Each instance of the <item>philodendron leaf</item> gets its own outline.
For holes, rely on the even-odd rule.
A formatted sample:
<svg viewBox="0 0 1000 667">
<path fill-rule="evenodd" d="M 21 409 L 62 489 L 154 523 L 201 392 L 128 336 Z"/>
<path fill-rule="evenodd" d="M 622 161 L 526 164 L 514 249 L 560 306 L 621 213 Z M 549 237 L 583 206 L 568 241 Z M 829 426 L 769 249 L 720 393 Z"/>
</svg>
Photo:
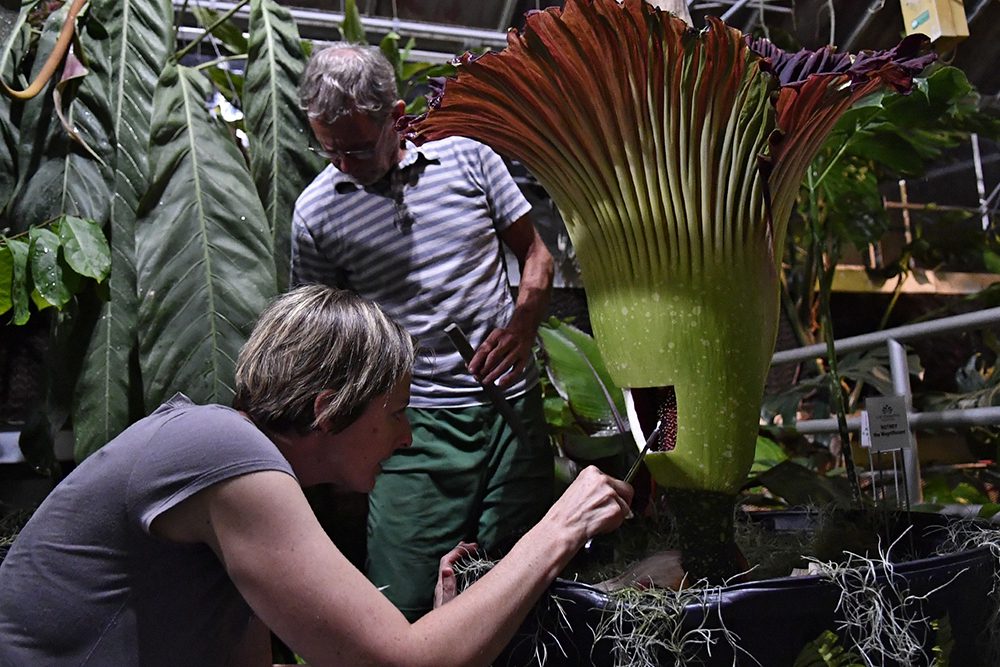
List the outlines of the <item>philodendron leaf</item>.
<svg viewBox="0 0 1000 667">
<path fill-rule="evenodd" d="M 29 232 L 30 243 L 29 258 L 31 274 L 35 287 L 41 297 L 50 305 L 61 308 L 72 298 L 72 294 L 63 282 L 63 272 L 58 260 L 59 251 L 61 244 L 58 236 L 49 229 L 34 227 Z"/>
<path fill-rule="evenodd" d="M 343 41 L 360 44 L 367 44 L 367 39 L 357 6 L 356 0 L 346 0 L 344 20 L 340 28 L 341 37 Z"/>
<path fill-rule="evenodd" d="M 218 22 L 220 16 L 218 12 L 194 4 L 190 9 L 204 29 L 212 28 L 211 33 L 227 51 L 233 54 L 241 55 L 247 53 L 248 43 L 241 30 L 233 21 L 229 20 Z"/>
<path fill-rule="evenodd" d="M 210 93 L 207 79 L 191 68 L 168 65 L 162 76 L 154 98 L 151 144 L 152 182 L 137 219 L 136 248 L 139 294 L 139 352 L 147 406 L 156 406 L 180 390 L 197 402 L 231 402 L 235 359 L 257 315 L 276 292 L 274 269 L 265 214 L 241 155 L 223 122 L 210 119 L 204 104 Z"/>
<path fill-rule="evenodd" d="M 112 95 L 109 79 L 108 51 L 110 47 L 107 31 L 90 14 L 98 8 L 92 5 L 81 25 L 95 24 L 89 29 L 82 29 L 75 50 L 76 56 L 87 65 L 87 74 L 71 87 L 56 81 L 52 86 L 60 95 L 44 93 L 26 103 L 23 116 L 19 161 L 23 172 L 19 191 L 13 203 L 13 217 L 21 228 L 42 223 L 63 214 L 71 214 L 104 222 L 107 218 L 111 195 L 110 184 L 115 142 L 109 107 Z M 44 53 L 65 19 L 65 7 L 49 17 L 40 40 L 39 50 Z M 68 134 L 56 115 L 55 101 L 65 123 L 74 129 L 73 137 Z"/>
<path fill-rule="evenodd" d="M 13 324 L 21 325 L 26 323 L 30 317 L 29 304 L 28 262 L 29 246 L 28 242 L 19 238 L 6 239 L 6 244 L 12 258 L 12 275 L 11 298 L 13 309 Z"/>
<path fill-rule="evenodd" d="M 250 169 L 260 199 L 263 203 L 270 232 L 279 289 L 287 284 L 289 269 L 291 219 L 296 198 L 323 166 L 322 161 L 308 149 L 308 127 L 305 115 L 298 109 L 297 86 L 303 70 L 303 59 L 298 32 L 289 12 L 272 0 L 252 0 L 250 18 L 250 45 L 244 91 L 245 126 L 251 145 Z"/>
<path fill-rule="evenodd" d="M 635 451 L 632 439 L 629 435 L 616 433 L 611 435 L 592 435 L 570 434 L 563 440 L 563 447 L 569 457 L 578 461 L 593 461 L 619 455 L 626 450 Z"/>
<path fill-rule="evenodd" d="M 624 404 L 616 404 L 616 399 L 621 402 L 621 392 L 612 382 L 602 362 L 594 340 L 571 325 L 551 320 L 538 329 L 546 355 L 546 371 L 555 389 L 568 403 L 570 408 L 586 431 L 592 432 L 618 426 L 614 410 L 620 415 L 624 412 Z"/>
<path fill-rule="evenodd" d="M 17 179 L 17 167 L 16 158 L 20 132 L 18 124 L 12 120 L 11 115 L 21 104 L 5 97 L 0 105 L 0 210 L 4 209 L 13 195 Z M 7 82 L 13 82 L 21 61 L 29 49 L 31 31 L 26 22 L 28 11 L 22 11 L 10 25 L 8 39 L 4 41 L 0 55 L 0 76 Z"/>
<path fill-rule="evenodd" d="M 10 250 L 5 243 L 0 246 L 0 316 L 12 308 L 13 265 L 13 258 Z"/>
<path fill-rule="evenodd" d="M 111 256 L 110 249 L 99 224 L 94 221 L 67 215 L 60 219 L 58 225 L 59 236 L 67 263 L 78 274 L 101 281 L 107 277 L 111 268 Z"/>
<path fill-rule="evenodd" d="M 19 120 L 20 139 L 16 160 L 18 165 L 19 181 L 16 185 L 8 217 L 13 231 L 21 232 L 60 214 L 56 209 L 61 180 L 60 165 L 49 156 L 51 132 L 59 125 L 56 119 L 51 91 L 55 84 L 51 81 L 41 94 L 23 103 Z M 49 15 L 36 42 L 37 53 L 49 53 L 54 48 L 58 33 L 68 12 L 67 5 Z M 37 58 L 29 78 L 34 79 L 41 67 L 41 58 Z"/>
<path fill-rule="evenodd" d="M 148 182 L 148 150 L 153 92 L 172 45 L 173 8 L 170 0 L 122 3 L 117 0 L 98 0 L 92 7 L 92 13 L 101 19 L 111 38 L 111 120 L 117 148 L 114 164 L 114 191 L 109 213 L 110 236 L 112 240 L 111 273 L 107 283 L 110 297 L 104 304 L 91 337 L 77 385 L 76 400 L 73 410 L 74 456 L 80 461 L 117 435 L 130 423 L 130 404 L 139 392 L 138 382 L 130 382 L 130 376 L 138 376 L 133 357 L 138 304 L 135 271 L 135 210 Z M 141 405 L 134 410 L 138 414 L 145 412 Z"/>
</svg>

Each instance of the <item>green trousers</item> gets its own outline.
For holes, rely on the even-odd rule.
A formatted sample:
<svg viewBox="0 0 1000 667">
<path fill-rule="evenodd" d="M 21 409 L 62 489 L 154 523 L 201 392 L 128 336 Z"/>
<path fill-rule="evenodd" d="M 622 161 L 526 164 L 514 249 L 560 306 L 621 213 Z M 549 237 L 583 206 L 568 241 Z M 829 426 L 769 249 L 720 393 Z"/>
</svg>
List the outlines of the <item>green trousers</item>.
<svg viewBox="0 0 1000 667">
<path fill-rule="evenodd" d="M 551 505 L 553 492 L 553 457 L 546 433 L 540 390 L 537 386 L 524 395 L 509 402 L 525 424 L 529 442 L 521 443 L 501 416 L 490 406 L 444 409 L 408 408 L 413 434 L 413 445 L 396 453 L 386 461 L 369 498 L 367 576 L 412 622 L 431 609 L 439 559 L 461 540 L 478 542 L 488 555 L 509 546 L 540 519 Z"/>
</svg>

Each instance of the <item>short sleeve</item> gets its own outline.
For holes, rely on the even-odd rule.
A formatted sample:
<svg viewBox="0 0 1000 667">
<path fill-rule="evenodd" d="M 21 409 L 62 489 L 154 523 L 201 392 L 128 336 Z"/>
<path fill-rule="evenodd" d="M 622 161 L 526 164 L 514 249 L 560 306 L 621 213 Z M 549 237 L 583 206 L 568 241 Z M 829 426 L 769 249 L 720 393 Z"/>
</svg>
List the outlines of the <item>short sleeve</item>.
<svg viewBox="0 0 1000 667">
<path fill-rule="evenodd" d="M 138 456 L 128 482 L 126 497 L 128 515 L 138 520 L 144 532 L 148 533 L 150 525 L 156 517 L 197 493 L 225 480 L 244 474 L 267 470 L 281 471 L 295 477 L 291 467 L 274 444 L 259 430 L 239 413 L 226 407 L 209 405 L 180 410 L 168 418 L 143 446 L 147 450 Z"/>
<path fill-rule="evenodd" d="M 480 165 L 483 172 L 483 179 L 486 196 L 490 204 L 495 227 L 499 233 L 531 211 L 531 205 L 521 192 L 501 157 L 487 146 L 479 144 Z"/>
</svg>

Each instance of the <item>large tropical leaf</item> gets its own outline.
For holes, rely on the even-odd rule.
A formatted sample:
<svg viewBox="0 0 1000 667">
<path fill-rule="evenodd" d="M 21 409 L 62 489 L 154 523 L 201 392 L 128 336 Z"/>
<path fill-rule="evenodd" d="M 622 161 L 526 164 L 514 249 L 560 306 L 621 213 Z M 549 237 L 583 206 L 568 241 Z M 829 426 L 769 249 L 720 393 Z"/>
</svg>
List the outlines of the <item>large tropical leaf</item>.
<svg viewBox="0 0 1000 667">
<path fill-rule="evenodd" d="M 251 170 L 257 191 L 264 206 L 271 235 L 279 287 L 288 283 L 291 220 L 295 199 L 323 166 L 318 157 L 308 150 L 308 131 L 305 117 L 298 107 L 297 86 L 303 70 L 303 54 L 297 29 L 288 11 L 272 0 L 252 0 L 250 18 L 250 43 L 244 93 L 245 126 L 250 140 Z"/>
<path fill-rule="evenodd" d="M 4 96 L 0 101 L 0 210 L 4 209 L 11 198 L 17 181 L 16 157 L 20 131 L 12 116 L 15 106 L 20 107 L 20 103 Z M 30 29 L 26 23 L 27 11 L 16 16 L 9 27 L 8 39 L 4 40 L 0 57 L 0 75 L 7 84 L 14 81 L 14 73 L 18 71 L 20 62 L 26 53 L 29 45 Z"/>
<path fill-rule="evenodd" d="M 108 83 L 107 34 L 101 27 L 85 31 L 86 53 L 70 51 L 60 77 L 38 96 L 25 104 L 21 127 L 21 146 L 19 164 L 23 166 L 20 187 L 15 200 L 12 217 L 17 229 L 42 223 L 65 213 L 95 220 L 106 220 L 110 196 L 110 166 L 113 138 L 108 111 Z M 49 53 L 66 15 L 65 8 L 49 17 L 39 44 L 39 56 Z M 72 128 L 73 134 L 68 133 L 64 123 Z"/>
<path fill-rule="evenodd" d="M 107 220 L 114 138 L 109 109 L 109 37 L 101 21 L 89 16 L 79 20 L 79 45 L 70 51 L 57 81 L 25 106 L 21 137 L 21 186 L 15 200 L 13 218 L 19 227 L 37 224 L 65 214 L 101 221 Z M 39 45 L 39 56 L 36 63 L 49 53 L 66 14 L 65 8 L 49 17 Z M 68 133 L 63 121 L 74 133 Z"/>
<path fill-rule="evenodd" d="M 538 328 L 545 352 L 545 369 L 555 389 L 566 402 L 579 425 L 588 433 L 609 431 L 616 432 L 624 428 L 623 416 L 625 408 L 620 389 L 614 385 L 605 367 L 593 338 L 569 324 L 552 319 Z"/>
<path fill-rule="evenodd" d="M 39 95 L 23 103 L 19 126 L 20 131 L 16 162 L 18 166 L 18 179 L 7 217 L 7 223 L 14 232 L 26 231 L 30 225 L 42 222 L 57 215 L 59 196 L 64 166 L 63 160 L 52 156 L 60 150 L 59 144 L 66 145 L 61 136 L 61 128 L 55 115 L 54 104 L 51 92 L 56 84 L 52 80 Z M 41 60 L 54 48 L 58 34 L 67 14 L 67 6 L 48 17 L 37 42 L 37 54 L 30 78 L 34 79 L 41 67 Z M 23 191 L 30 186 L 32 192 L 27 194 Z"/>
<path fill-rule="evenodd" d="M 19 150 L 20 182 L 11 204 L 11 221 L 16 229 L 37 225 L 67 214 L 103 223 L 108 218 L 115 142 L 110 110 L 110 38 L 103 21 L 89 13 L 77 18 L 77 38 L 54 77 L 39 95 L 25 103 L 20 120 Z M 84 320 L 66 313 L 52 316 L 54 326 L 44 373 L 44 398 L 32 418 L 55 429 L 64 427 L 72 399 L 70 388 L 74 386 L 88 332 L 77 328 Z M 59 239 L 50 230 L 34 229 L 31 233 L 32 244 L 31 267 L 36 290 L 32 296 L 39 309 L 52 304 L 64 308 L 79 285 L 78 276 L 58 258 Z M 41 63 L 47 58 L 66 19 L 68 5 L 48 18 L 39 41 L 31 79 L 37 76 Z M 20 440 L 23 452 L 50 447 L 44 428 L 26 429 Z"/>
<path fill-rule="evenodd" d="M 153 93 L 169 52 L 172 6 L 169 0 L 98 0 L 90 11 L 103 22 L 110 34 L 112 79 L 109 100 L 113 130 L 117 140 L 117 153 L 114 160 L 114 186 L 109 213 L 108 228 L 112 242 L 110 300 L 104 304 L 91 337 L 77 391 L 74 412 L 75 457 L 80 461 L 125 428 L 136 415 L 130 414 L 129 368 L 134 362 L 136 315 L 138 304 L 135 271 L 135 219 L 138 203 L 148 184 L 148 149 Z"/>
<path fill-rule="evenodd" d="M 211 27 L 211 34 L 216 44 L 220 44 L 231 54 L 242 55 L 247 53 L 248 47 L 247 40 L 238 26 L 231 20 L 219 21 L 222 15 L 217 11 L 195 4 L 189 8 L 202 27 L 207 30 Z"/>
<path fill-rule="evenodd" d="M 137 273 L 139 292 L 139 352 L 147 405 L 154 406 L 180 390 L 196 401 L 230 402 L 235 358 L 258 313 L 276 292 L 274 268 L 265 213 L 242 157 L 223 122 L 210 119 L 204 104 L 210 93 L 207 80 L 194 69 L 169 65 L 162 75 L 154 98 L 151 143 L 151 188 L 142 203 L 136 229 Z"/>
</svg>

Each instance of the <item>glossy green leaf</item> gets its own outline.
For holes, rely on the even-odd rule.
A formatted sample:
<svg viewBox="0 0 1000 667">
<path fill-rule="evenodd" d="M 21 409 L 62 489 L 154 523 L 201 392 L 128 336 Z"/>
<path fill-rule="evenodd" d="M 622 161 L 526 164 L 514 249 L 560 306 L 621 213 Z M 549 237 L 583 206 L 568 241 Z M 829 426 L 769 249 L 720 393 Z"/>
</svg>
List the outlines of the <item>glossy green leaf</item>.
<svg viewBox="0 0 1000 667">
<path fill-rule="evenodd" d="M 341 39 L 346 42 L 362 44 L 368 44 L 367 40 L 356 0 L 346 0 L 344 14 L 344 21 L 340 27 Z"/>
<path fill-rule="evenodd" d="M 11 296 L 13 311 L 13 323 L 19 325 L 26 323 L 30 317 L 29 302 L 29 271 L 28 267 L 29 243 L 21 238 L 6 238 L 6 245 L 11 255 L 13 262 L 12 273 Z"/>
<path fill-rule="evenodd" d="M 233 374 L 236 356 L 258 314 L 277 291 L 266 216 L 241 155 L 223 122 L 210 119 L 204 104 L 211 92 L 207 80 L 194 69 L 167 65 L 154 98 L 151 144 L 152 183 L 140 209 L 136 237 L 139 296 L 139 349 L 146 404 L 155 407 L 179 390 L 197 402 L 229 403 L 233 395 Z"/>
<path fill-rule="evenodd" d="M 0 316 L 12 308 L 13 258 L 10 250 L 4 242 L 0 247 Z"/>
<path fill-rule="evenodd" d="M 570 430 L 575 428 L 579 428 L 573 415 L 564 399 L 558 396 L 546 396 L 543 401 L 545 420 L 550 429 L 558 431 Z"/>
<path fill-rule="evenodd" d="M 612 383 L 593 338 L 572 326 L 553 319 L 539 328 L 539 334 L 545 351 L 546 371 L 553 386 L 563 399 L 567 401 L 572 412 L 586 431 L 593 432 L 619 427 L 615 415 L 616 409 L 619 417 L 625 412 L 620 390 Z"/>
<path fill-rule="evenodd" d="M 307 120 L 299 108 L 297 88 L 303 69 L 303 59 L 298 32 L 289 12 L 272 0 L 252 0 L 250 19 L 250 45 L 243 99 L 246 131 L 250 141 L 250 168 L 260 200 L 263 204 L 271 237 L 271 243 L 280 290 L 286 285 L 289 273 L 291 220 L 295 201 L 300 193 L 323 167 L 322 161 L 308 149 L 309 135 Z"/>
<path fill-rule="evenodd" d="M 248 42 L 241 29 L 231 19 L 218 23 L 221 13 L 204 7 L 198 4 L 192 4 L 190 9 L 204 30 L 211 27 L 211 34 L 229 53 L 240 55 L 247 53 Z"/>
<path fill-rule="evenodd" d="M 68 215 L 62 217 L 58 224 L 59 236 L 67 262 L 77 274 L 101 281 L 107 277 L 111 268 L 111 256 L 108 244 L 99 224 L 94 221 Z"/>
<path fill-rule="evenodd" d="M 41 295 L 37 288 L 33 288 L 29 296 L 32 303 L 39 312 L 51 307 L 54 305 Z"/>
<path fill-rule="evenodd" d="M 788 460 L 788 457 L 781 445 L 769 438 L 758 436 L 756 446 L 754 462 L 750 472 L 755 474 L 771 468 L 784 461 Z"/>
<path fill-rule="evenodd" d="M 109 101 L 114 135 L 117 139 L 117 152 L 114 162 L 114 185 L 109 214 L 110 235 L 112 239 L 111 274 L 108 283 L 109 297 L 102 307 L 89 343 L 78 383 L 73 414 L 76 459 L 81 460 L 118 434 L 130 423 L 130 404 L 140 389 L 129 377 L 139 375 L 133 360 L 138 304 L 135 271 L 135 211 L 148 183 L 148 150 L 153 94 L 159 75 L 166 63 L 172 33 L 173 7 L 169 0 L 149 0 L 143 1 L 95 0 L 91 11 L 102 20 L 110 35 L 112 83 Z M 141 405 L 134 412 L 146 412 Z"/>
<path fill-rule="evenodd" d="M 108 34 L 99 18 L 93 14 L 99 8 L 96 4 L 88 11 L 79 28 L 85 34 L 72 62 L 86 63 L 87 76 L 80 76 L 79 68 L 69 67 L 63 70 L 64 79 L 50 84 L 50 92 L 44 93 L 26 103 L 22 123 L 20 162 L 23 167 L 22 182 L 13 203 L 12 217 L 22 226 L 40 224 L 66 213 L 105 222 L 108 218 L 115 144 L 109 103 L 111 98 L 109 50 L 111 46 Z M 66 7 L 50 16 L 40 40 L 40 49 L 46 53 L 59 30 Z M 73 135 L 67 134 L 59 116 L 75 130 Z"/>
<path fill-rule="evenodd" d="M 14 232 L 27 231 L 30 226 L 42 223 L 58 215 L 58 194 L 62 188 L 62 162 L 49 156 L 57 150 L 49 145 L 61 135 L 61 128 L 56 117 L 51 92 L 56 82 L 50 82 L 44 91 L 37 96 L 22 103 L 20 123 L 20 139 L 16 159 L 19 178 L 11 203 L 8 219 Z M 69 7 L 65 6 L 48 16 L 35 45 L 38 53 L 50 53 Z M 41 59 L 37 59 L 28 75 L 33 80 L 41 66 Z"/>
<path fill-rule="evenodd" d="M 48 304 L 61 308 L 73 297 L 63 281 L 63 272 L 58 260 L 61 243 L 59 237 L 49 229 L 36 227 L 29 231 L 30 244 L 29 253 L 29 261 L 32 279 L 35 287 L 39 294 Z"/>
<path fill-rule="evenodd" d="M 0 96 L 0 211 L 2 211 L 13 196 L 17 181 L 17 153 L 20 136 L 20 128 L 11 116 L 12 112 L 19 111 L 22 104 L 5 96 Z M 0 74 L 5 82 L 16 84 L 15 73 L 19 71 L 22 60 L 27 53 L 30 40 L 30 29 L 26 22 L 27 16 L 31 6 L 25 6 L 20 13 L 13 17 L 9 25 L 8 39 L 4 43 L 0 52 Z"/>
<path fill-rule="evenodd" d="M 570 434 L 563 441 L 563 447 L 568 456 L 577 461 L 592 461 L 617 456 L 628 449 L 635 451 L 634 442 L 629 433 L 598 436 L 594 435 Z"/>
</svg>

